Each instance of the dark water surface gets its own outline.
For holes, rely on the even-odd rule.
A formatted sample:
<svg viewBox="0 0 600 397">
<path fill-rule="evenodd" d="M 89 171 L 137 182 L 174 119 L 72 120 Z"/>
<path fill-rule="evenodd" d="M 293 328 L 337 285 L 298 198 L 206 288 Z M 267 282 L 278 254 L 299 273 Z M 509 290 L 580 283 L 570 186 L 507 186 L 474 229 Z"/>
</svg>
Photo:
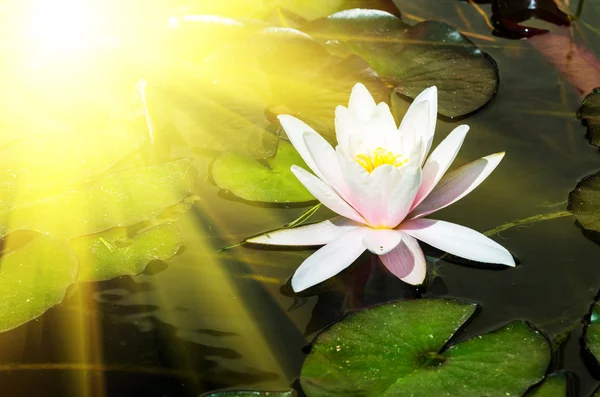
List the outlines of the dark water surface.
<svg viewBox="0 0 600 397">
<path fill-rule="evenodd" d="M 298 377 L 308 344 L 317 331 L 342 317 L 345 312 L 389 300 L 418 297 L 453 297 L 481 303 L 481 310 L 459 339 L 493 329 L 513 319 L 527 319 L 552 338 L 567 331 L 572 331 L 554 359 L 553 369 L 574 372 L 579 396 L 588 397 L 600 383 L 600 372 L 581 346 L 582 322 L 600 288 L 600 247 L 584 236 L 571 216 L 508 229 L 493 237 L 519 258 L 519 267 L 499 270 L 461 265 L 438 259 L 443 253 L 427 248 L 430 284 L 418 291 L 387 274 L 371 256 L 365 255 L 349 270 L 315 290 L 313 295 L 293 296 L 284 284 L 311 250 L 260 249 L 246 246 L 218 253 L 214 250 L 247 236 L 278 227 L 300 215 L 306 208 L 282 208 L 251 205 L 225 197 L 207 179 L 196 186 L 200 201 L 178 224 L 185 237 L 185 249 L 168 263 L 152 262 L 144 274 L 81 286 L 71 292 L 64 302 L 30 323 L 0 335 L 0 384 L 5 396 L 119 397 L 124 396 L 196 396 L 204 392 L 230 387 L 278 390 L 288 388 Z M 461 201 L 435 214 L 436 218 L 461 224 L 483 232 L 514 220 L 566 210 L 568 194 L 583 177 L 600 169 L 600 153 L 585 140 L 586 129 L 575 117 L 582 97 L 547 60 L 527 42 L 494 37 L 494 41 L 471 39 L 497 62 L 500 74 L 500 87 L 497 97 L 482 110 L 463 121 L 472 127 L 454 166 L 500 150 L 508 153 L 500 166 L 482 186 Z M 465 30 L 490 35 L 484 19 L 468 3 L 453 0 L 395 1 L 405 15 L 441 19 Z M 588 1 L 583 8 L 582 21 L 597 26 L 600 10 Z M 439 142 L 458 122 L 438 122 L 435 142 Z M 600 35 L 587 31 L 588 46 L 600 50 Z M 466 27 L 455 8 L 459 6 L 472 26 Z M 328 218 L 327 211 L 320 211 L 314 220 Z M 481 5 L 489 15 L 491 6 Z"/>
</svg>

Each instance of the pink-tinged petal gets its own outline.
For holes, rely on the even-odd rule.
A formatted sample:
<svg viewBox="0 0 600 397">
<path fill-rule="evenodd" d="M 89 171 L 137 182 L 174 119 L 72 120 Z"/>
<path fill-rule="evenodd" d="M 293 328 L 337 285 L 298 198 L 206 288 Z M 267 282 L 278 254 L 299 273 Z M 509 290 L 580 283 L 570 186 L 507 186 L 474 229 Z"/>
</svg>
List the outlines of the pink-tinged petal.
<svg viewBox="0 0 600 397">
<path fill-rule="evenodd" d="M 382 262 L 390 272 L 403 281 L 409 284 L 414 285 L 422 284 L 426 276 L 426 263 L 424 255 L 417 241 L 412 237 L 402 233 L 402 241 L 391 251 L 384 255 L 379 256 Z"/>
<path fill-rule="evenodd" d="M 278 118 L 290 141 L 308 166 L 319 178 L 323 179 L 323 176 L 316 165 L 313 158 L 307 148 L 304 139 L 304 134 L 314 134 L 320 136 L 315 130 L 302 121 L 292 116 L 283 114 L 285 115 L 279 115 Z"/>
<path fill-rule="evenodd" d="M 369 228 L 363 237 L 362 242 L 367 249 L 371 252 L 378 255 L 383 255 L 394 249 L 400 242 L 402 238 L 402 232 L 392 229 L 373 229 Z"/>
<path fill-rule="evenodd" d="M 421 184 L 421 168 L 417 166 L 405 166 L 400 170 L 401 176 L 400 181 L 390 188 L 383 197 L 383 204 L 387 209 L 387 217 L 386 222 L 388 227 L 395 227 L 402 222 L 410 210 L 413 202 Z"/>
<path fill-rule="evenodd" d="M 363 225 L 346 218 L 341 217 L 337 217 L 325 221 L 298 227 L 282 229 L 277 230 L 246 239 L 246 242 L 260 244 L 274 245 L 301 246 L 324 245 Z"/>
<path fill-rule="evenodd" d="M 410 134 L 412 130 L 416 131 L 416 138 L 420 137 L 423 144 L 421 155 L 421 164 L 423 164 L 432 144 L 436 125 L 438 103 L 437 87 L 433 86 L 426 89 L 417 96 L 412 103 L 402 121 L 399 129 L 401 134 L 408 133 Z"/>
<path fill-rule="evenodd" d="M 428 219 L 414 219 L 403 222 L 398 228 L 415 238 L 441 250 L 460 257 L 474 261 L 507 265 L 508 266 L 515 266 L 515 262 L 512 255 L 502 246 L 489 238 L 478 232 L 469 228 L 455 224 L 443 221 Z"/>
<path fill-rule="evenodd" d="M 504 152 L 491 155 L 481 158 L 445 175 L 426 198 L 409 214 L 409 218 L 417 218 L 425 216 L 450 205 L 464 197 L 482 183 L 498 165 L 504 156 Z"/>
<path fill-rule="evenodd" d="M 330 185 L 344 200 L 348 200 L 348 190 L 344 181 L 339 161 L 338 155 L 331 145 L 320 135 L 308 133 L 304 135 L 305 144 L 318 169 L 323 177 L 322 180 Z"/>
<path fill-rule="evenodd" d="M 338 195 L 331 187 L 321 180 L 300 167 L 293 165 L 291 170 L 299 180 L 315 198 L 328 208 L 340 215 L 361 223 L 365 223 L 365 221 L 360 214 Z"/>
<path fill-rule="evenodd" d="M 423 201 L 427 195 L 431 192 L 440 180 L 452 163 L 461 147 L 468 131 L 470 126 L 464 125 L 460 125 L 453 130 L 436 148 L 428 158 L 423 168 L 422 183 L 413 203 L 413 208 Z"/>
<path fill-rule="evenodd" d="M 354 229 L 329 243 L 318 250 L 304 261 L 296 271 L 291 282 L 294 291 L 299 292 L 322 282 L 334 276 L 352 264 L 366 249 L 361 243 L 366 227 Z"/>
<path fill-rule="evenodd" d="M 357 83 L 353 88 L 350 96 L 348 108 L 356 117 L 360 121 L 367 121 L 375 111 L 377 106 L 373 98 L 366 87 L 362 83 Z"/>
</svg>

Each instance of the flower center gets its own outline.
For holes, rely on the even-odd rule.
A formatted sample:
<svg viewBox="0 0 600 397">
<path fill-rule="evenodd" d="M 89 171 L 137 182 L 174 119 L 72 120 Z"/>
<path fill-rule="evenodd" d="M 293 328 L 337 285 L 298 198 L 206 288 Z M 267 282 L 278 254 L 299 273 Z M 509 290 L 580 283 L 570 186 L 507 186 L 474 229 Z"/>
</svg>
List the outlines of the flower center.
<svg viewBox="0 0 600 397">
<path fill-rule="evenodd" d="M 395 167 L 400 167 L 404 165 L 408 162 L 408 158 L 405 157 L 401 154 L 395 154 L 383 148 L 378 147 L 370 154 L 362 154 L 356 155 L 355 159 L 366 171 L 370 173 L 376 168 L 382 165 L 387 164 L 392 165 Z"/>
</svg>

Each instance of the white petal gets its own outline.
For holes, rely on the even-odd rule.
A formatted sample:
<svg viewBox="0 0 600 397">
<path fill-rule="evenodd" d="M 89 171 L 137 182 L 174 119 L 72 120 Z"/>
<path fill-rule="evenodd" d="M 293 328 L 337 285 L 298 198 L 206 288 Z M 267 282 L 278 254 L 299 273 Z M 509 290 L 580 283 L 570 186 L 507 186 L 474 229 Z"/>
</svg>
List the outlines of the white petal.
<svg viewBox="0 0 600 397">
<path fill-rule="evenodd" d="M 399 170 L 401 173 L 401 180 L 387 192 L 384 196 L 388 214 L 387 220 L 389 227 L 395 227 L 403 220 L 411 209 L 413 203 L 416 195 L 422 182 L 422 172 L 420 166 L 405 166 Z"/>
<path fill-rule="evenodd" d="M 337 148 L 345 155 L 349 157 L 349 145 L 350 137 L 359 135 L 360 131 L 360 122 L 349 109 L 343 106 L 337 106 L 335 110 L 335 125 L 336 137 L 338 144 Z"/>
<path fill-rule="evenodd" d="M 342 198 L 347 199 L 348 197 L 348 190 L 344 181 L 337 153 L 325 139 L 319 135 L 310 133 L 304 135 L 305 144 L 319 171 L 323 177 L 323 181 L 329 184 Z"/>
<path fill-rule="evenodd" d="M 308 166 L 319 178 L 324 179 L 307 148 L 303 137 L 305 133 L 319 135 L 315 130 L 302 121 L 292 116 L 283 114 L 285 115 L 279 115 L 278 118 L 290 141 Z"/>
<path fill-rule="evenodd" d="M 309 191 L 316 198 L 325 206 L 338 214 L 361 223 L 365 223 L 365 221 L 360 214 L 338 195 L 331 187 L 321 180 L 300 167 L 293 165 L 291 170 L 299 180 Z"/>
<path fill-rule="evenodd" d="M 412 133 L 411 130 L 416 131 L 416 136 L 421 138 L 423 145 L 421 155 L 421 163 L 422 165 L 432 145 L 435 130 L 437 115 L 437 88 L 433 86 L 426 89 L 416 97 L 410 106 L 400 125 L 400 130 L 401 134 Z"/>
<path fill-rule="evenodd" d="M 508 266 L 515 266 L 514 260 L 511 254 L 502 246 L 489 238 L 478 232 L 469 228 L 455 224 L 438 220 L 424 219 L 414 219 L 403 222 L 400 226 L 399 229 L 419 240 L 439 249 L 457 256 L 474 261 L 507 265 Z"/>
<path fill-rule="evenodd" d="M 292 286 L 294 291 L 298 292 L 304 290 L 328 279 L 337 274 L 349 266 L 365 251 L 365 247 L 361 243 L 361 239 L 365 232 L 365 228 L 358 228 L 352 230 L 326 245 L 318 250 L 304 261 L 296 271 L 292 279 Z"/>
<path fill-rule="evenodd" d="M 378 255 L 383 255 L 394 249 L 400 242 L 402 238 L 402 232 L 392 229 L 375 229 L 369 228 L 363 237 L 362 241 L 366 248 L 371 252 Z"/>
<path fill-rule="evenodd" d="M 373 98 L 366 87 L 362 83 L 357 83 L 353 88 L 350 96 L 348 108 L 355 115 L 358 120 L 363 121 L 368 120 L 375 111 L 377 106 Z"/>
<path fill-rule="evenodd" d="M 486 179 L 502 160 L 504 152 L 487 156 L 472 162 L 460 168 L 445 175 L 431 192 L 409 215 L 410 218 L 416 218 L 428 215 L 461 199 L 473 190 Z"/>
<path fill-rule="evenodd" d="M 452 163 L 461 147 L 468 131 L 470 126 L 464 125 L 460 125 L 453 130 L 436 148 L 428 158 L 423 168 L 422 181 L 419 191 L 416 196 L 413 208 L 421 202 L 433 189 L 440 180 Z"/>
<path fill-rule="evenodd" d="M 383 147 L 389 150 L 393 148 L 386 146 L 386 138 L 393 136 L 400 136 L 397 130 L 396 124 L 388 105 L 382 101 L 377 106 L 375 111 L 369 119 L 364 124 L 360 133 L 363 139 L 371 150 L 374 150 L 380 147 Z"/>
<path fill-rule="evenodd" d="M 274 245 L 301 246 L 324 245 L 336 239 L 362 225 L 346 218 L 341 217 L 337 217 L 325 221 L 298 227 L 281 229 L 265 233 L 258 236 L 246 239 L 246 241 L 250 243 Z"/>
<path fill-rule="evenodd" d="M 395 249 L 384 255 L 380 256 L 382 262 L 390 272 L 405 282 L 412 285 L 418 285 L 423 283 L 426 275 L 426 263 L 424 255 L 417 241 L 412 237 L 402 233 L 402 240 Z"/>
</svg>

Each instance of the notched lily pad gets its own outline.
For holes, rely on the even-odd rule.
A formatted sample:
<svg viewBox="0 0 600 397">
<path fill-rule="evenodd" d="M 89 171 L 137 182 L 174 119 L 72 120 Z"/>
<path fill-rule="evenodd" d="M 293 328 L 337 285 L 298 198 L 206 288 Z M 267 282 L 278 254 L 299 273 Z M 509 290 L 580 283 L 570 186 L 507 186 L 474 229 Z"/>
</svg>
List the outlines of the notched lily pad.
<svg viewBox="0 0 600 397">
<path fill-rule="evenodd" d="M 308 23 L 301 28 L 317 39 L 327 44 L 330 49 L 340 54 L 354 53 L 366 59 L 383 80 L 399 94 L 413 98 L 426 88 L 433 85 L 437 86 L 439 91 L 439 113 L 449 117 L 460 117 L 475 111 L 489 102 L 495 95 L 498 88 L 499 80 L 496 64 L 489 56 L 481 51 L 467 38 L 454 28 L 442 22 L 434 21 L 425 21 L 408 28 L 400 19 L 386 12 L 374 10 L 353 9 L 339 12 L 328 17 Z"/>
<path fill-rule="evenodd" d="M 182 159 L 172 162 L 150 166 L 127 169 L 110 174 L 92 184 L 73 191 L 67 191 L 55 196 L 29 201 L 25 197 L 16 202 L 0 201 L 0 235 L 5 235 L 16 230 L 33 230 L 51 234 L 56 237 L 69 238 L 82 235 L 97 233 L 118 226 L 128 226 L 155 218 L 168 208 L 181 202 L 189 195 L 197 173 L 190 160 Z"/>
<path fill-rule="evenodd" d="M 276 392 L 268 391 L 262 391 L 240 390 L 232 390 L 228 391 L 223 391 L 211 393 L 204 394 L 200 397 L 295 397 L 296 393 L 293 391 Z"/>
<path fill-rule="evenodd" d="M 600 233 L 600 171 L 584 178 L 578 183 L 573 191 L 569 195 L 569 200 L 568 209 L 572 211 L 573 215 L 581 226 L 588 231 L 593 232 L 593 235 L 588 233 L 587 236 L 595 241 L 599 241 L 595 233 Z"/>
<path fill-rule="evenodd" d="M 77 256 L 80 264 L 78 277 L 78 281 L 84 282 L 105 280 L 124 275 L 137 275 L 144 271 L 147 264 L 153 260 L 167 260 L 174 256 L 182 245 L 183 239 L 179 230 L 176 226 L 170 223 L 166 223 L 140 232 L 131 237 L 127 228 L 115 228 L 96 235 L 84 236 L 70 240 L 69 244 Z"/>
<path fill-rule="evenodd" d="M 229 191 L 238 197 L 250 201 L 281 203 L 306 202 L 315 199 L 298 180 L 290 170 L 291 165 L 297 165 L 306 169 L 307 167 L 301 157 L 292 145 L 284 141 L 281 141 L 275 157 L 271 159 L 267 159 L 268 167 L 248 157 L 225 152 L 219 156 L 212 167 L 212 175 L 215 182 L 220 188 Z"/>
<path fill-rule="evenodd" d="M 7 331 L 38 317 L 51 307 L 60 303 L 63 299 L 68 286 L 75 281 L 78 266 L 77 259 L 73 253 L 64 242 L 60 242 L 46 235 L 37 235 L 22 246 L 20 242 L 14 243 L 12 235 L 5 238 L 5 249 L 0 259 L 0 332 Z M 14 250 L 10 249 L 12 245 L 16 245 Z"/>
<path fill-rule="evenodd" d="M 565 373 L 555 373 L 547 376 L 545 380 L 539 385 L 529 391 L 524 397 L 569 397 L 569 392 L 568 375 Z"/>
<path fill-rule="evenodd" d="M 308 397 L 349 396 L 398 396 L 425 397 L 438 396 L 463 397 L 491 397 L 522 396 L 530 386 L 542 380 L 550 360 L 551 350 L 547 339 L 525 322 L 517 321 L 491 332 L 448 347 L 447 343 L 453 335 L 475 312 L 476 304 L 443 299 L 421 299 L 387 304 L 352 314 L 328 329 L 318 336 L 302 368 L 301 384 Z"/>
<path fill-rule="evenodd" d="M 578 119 L 582 121 L 582 123 L 588 127 L 588 131 L 587 136 L 591 144 L 600 148 L 600 88 L 596 88 L 589 94 L 585 97 L 577 114 Z"/>
</svg>

